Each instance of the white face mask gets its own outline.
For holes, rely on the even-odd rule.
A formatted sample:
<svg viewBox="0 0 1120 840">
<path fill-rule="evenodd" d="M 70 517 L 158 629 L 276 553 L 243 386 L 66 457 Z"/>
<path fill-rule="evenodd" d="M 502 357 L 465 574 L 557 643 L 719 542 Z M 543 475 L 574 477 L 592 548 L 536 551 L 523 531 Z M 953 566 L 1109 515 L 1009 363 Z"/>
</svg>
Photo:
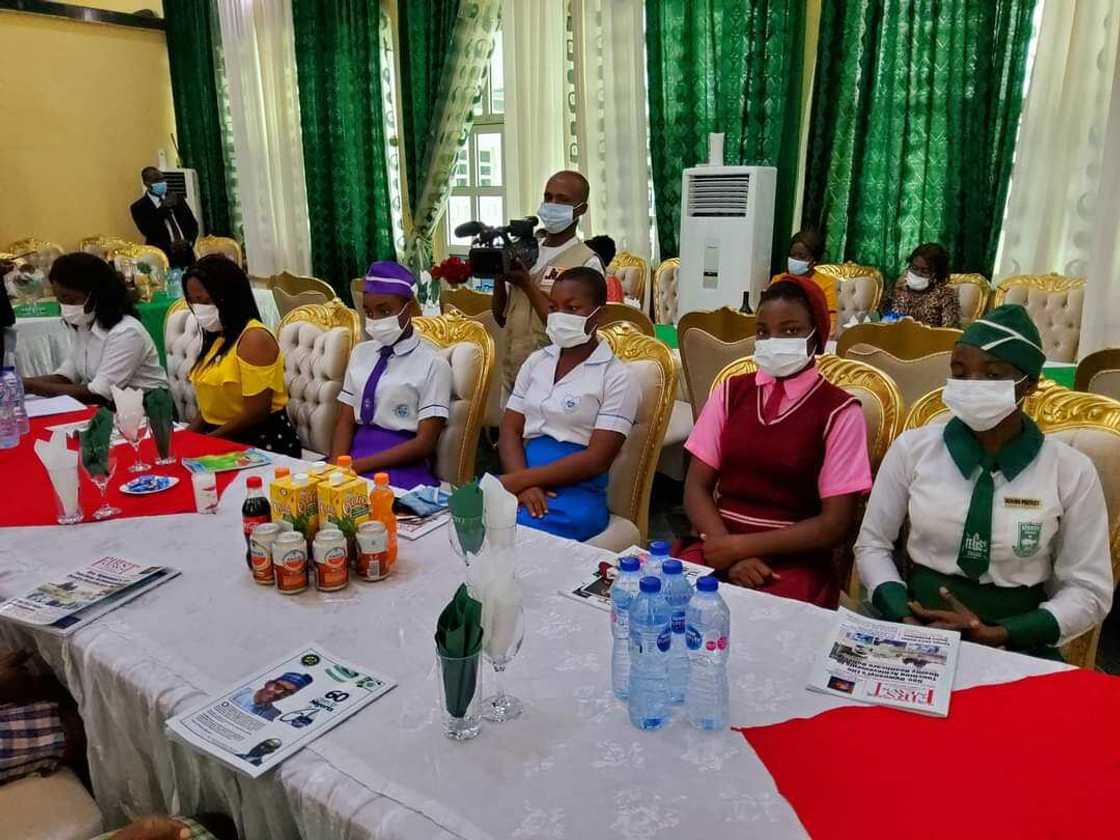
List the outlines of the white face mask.
<svg viewBox="0 0 1120 840">
<path fill-rule="evenodd" d="M 907 287 L 914 291 L 924 291 L 930 286 L 930 278 L 921 276 L 916 274 L 912 271 L 907 271 L 906 280 Z"/>
<path fill-rule="evenodd" d="M 788 272 L 793 275 L 802 276 L 808 273 L 810 269 L 810 264 L 808 261 L 796 259 L 792 257 L 787 257 L 787 264 Z"/>
<path fill-rule="evenodd" d="M 212 333 L 217 333 L 222 331 L 222 327 L 218 307 L 213 304 L 193 304 L 192 310 L 200 326 L 205 332 Z"/>
<path fill-rule="evenodd" d="M 810 358 L 808 346 L 814 335 L 815 330 L 806 338 L 776 338 L 760 339 L 756 341 L 753 358 L 759 369 L 776 379 L 787 377 L 804 369 L 808 365 Z"/>
<path fill-rule="evenodd" d="M 548 202 L 540 204 L 537 215 L 540 222 L 549 234 L 558 234 L 571 226 L 574 220 L 574 207 L 571 205 Z"/>
<path fill-rule="evenodd" d="M 400 311 L 398 314 L 375 319 L 367 317 L 365 323 L 365 332 L 373 340 L 379 343 L 382 347 L 391 346 L 399 339 L 405 329 L 399 322 Z"/>
<path fill-rule="evenodd" d="M 1015 410 L 1018 404 L 1015 394 L 1016 387 L 1025 377 L 1017 381 L 1007 380 L 979 380 L 947 379 L 942 395 L 943 402 L 953 415 L 974 431 L 980 432 L 992 429 Z"/>
<path fill-rule="evenodd" d="M 60 304 L 60 314 L 63 321 L 75 327 L 87 327 L 91 325 L 95 317 L 95 312 L 85 312 L 86 303 L 81 304 Z"/>
<path fill-rule="evenodd" d="M 591 336 L 586 330 L 587 321 L 600 309 L 596 308 L 589 316 L 583 316 L 572 313 L 553 312 L 548 315 L 546 326 L 546 332 L 552 343 L 561 348 L 565 349 L 579 346 L 590 340 Z"/>
</svg>

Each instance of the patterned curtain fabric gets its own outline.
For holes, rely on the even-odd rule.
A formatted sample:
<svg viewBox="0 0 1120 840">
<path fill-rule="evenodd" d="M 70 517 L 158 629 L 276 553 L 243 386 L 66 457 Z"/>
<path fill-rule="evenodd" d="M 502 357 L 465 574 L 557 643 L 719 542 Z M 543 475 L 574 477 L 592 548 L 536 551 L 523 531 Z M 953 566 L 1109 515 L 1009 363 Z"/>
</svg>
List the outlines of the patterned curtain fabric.
<svg viewBox="0 0 1120 840">
<path fill-rule="evenodd" d="M 803 220 L 824 227 L 829 260 L 849 259 L 880 268 L 888 277 L 896 276 L 912 248 L 925 241 L 938 241 L 949 250 L 952 271 L 991 273 L 1001 224 L 1022 99 L 1027 51 L 1036 0 L 856 0 L 822 5 Z"/>
<path fill-rule="evenodd" d="M 406 177 L 411 218 L 407 220 L 405 259 L 416 272 L 427 270 L 431 264 L 431 236 L 446 204 L 450 175 L 457 152 L 466 141 L 473 121 L 473 106 L 478 97 L 493 46 L 493 37 L 499 23 L 501 0 L 473 0 L 467 4 L 453 0 L 409 0 L 399 6 L 402 102 Z"/>
<path fill-rule="evenodd" d="M 708 160 L 708 133 L 724 132 L 724 163 L 729 164 L 769 165 L 777 167 L 773 257 L 775 264 L 783 263 L 792 225 L 793 193 L 797 175 L 798 132 L 804 29 L 804 0 L 696 0 L 687 4 L 676 0 L 646 0 L 646 42 L 649 94 L 650 143 L 658 237 L 662 259 L 678 255 L 682 170 Z"/>
<path fill-rule="evenodd" d="M 313 274 L 331 283 L 343 300 L 349 300 L 351 279 L 362 275 L 372 260 L 395 259 L 383 130 L 379 32 L 380 0 L 293 0 L 292 7 Z"/>
<path fill-rule="evenodd" d="M 167 0 L 164 7 L 167 46 L 175 112 L 178 147 L 184 166 L 198 171 L 201 207 L 193 209 L 200 213 L 206 232 L 219 235 L 229 235 L 233 232 L 227 188 L 226 162 L 224 155 L 214 57 L 214 13 L 210 3 L 197 0 Z"/>
<path fill-rule="evenodd" d="M 226 193 L 229 204 L 230 226 L 229 235 L 241 242 L 244 253 L 244 237 L 233 132 L 229 88 L 221 42 L 220 24 L 217 14 L 211 14 L 211 27 L 213 47 L 212 52 L 214 64 L 223 157 L 225 165 L 226 183 Z"/>
</svg>

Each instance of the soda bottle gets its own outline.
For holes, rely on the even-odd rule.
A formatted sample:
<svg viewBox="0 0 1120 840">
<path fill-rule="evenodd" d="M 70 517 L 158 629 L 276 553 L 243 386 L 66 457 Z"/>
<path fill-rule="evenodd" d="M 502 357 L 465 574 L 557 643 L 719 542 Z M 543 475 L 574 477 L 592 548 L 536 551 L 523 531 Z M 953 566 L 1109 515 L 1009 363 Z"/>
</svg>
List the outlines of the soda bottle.
<svg viewBox="0 0 1120 840">
<path fill-rule="evenodd" d="M 397 523 L 396 516 L 393 510 L 394 494 L 389 485 L 389 474 L 384 472 L 377 472 L 374 477 L 375 486 L 370 495 L 371 520 L 382 522 L 386 528 L 388 539 L 388 547 L 386 564 L 391 569 L 395 563 L 397 555 Z"/>
<path fill-rule="evenodd" d="M 252 570 L 252 564 L 250 538 L 252 530 L 257 526 L 271 521 L 271 506 L 263 491 L 263 483 L 260 476 L 249 476 L 246 480 L 247 495 L 242 507 L 243 532 L 246 543 L 246 559 L 248 566 Z"/>
</svg>

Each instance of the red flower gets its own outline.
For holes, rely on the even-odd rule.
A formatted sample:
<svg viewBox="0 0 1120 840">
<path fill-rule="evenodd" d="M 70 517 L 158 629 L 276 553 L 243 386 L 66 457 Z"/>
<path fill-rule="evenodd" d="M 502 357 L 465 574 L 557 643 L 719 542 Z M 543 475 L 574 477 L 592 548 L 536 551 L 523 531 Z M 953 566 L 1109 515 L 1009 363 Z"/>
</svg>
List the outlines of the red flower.
<svg viewBox="0 0 1120 840">
<path fill-rule="evenodd" d="M 459 285 L 470 279 L 471 273 L 469 263 L 456 256 L 448 258 L 431 269 L 432 278 L 442 279 L 451 285 Z"/>
</svg>

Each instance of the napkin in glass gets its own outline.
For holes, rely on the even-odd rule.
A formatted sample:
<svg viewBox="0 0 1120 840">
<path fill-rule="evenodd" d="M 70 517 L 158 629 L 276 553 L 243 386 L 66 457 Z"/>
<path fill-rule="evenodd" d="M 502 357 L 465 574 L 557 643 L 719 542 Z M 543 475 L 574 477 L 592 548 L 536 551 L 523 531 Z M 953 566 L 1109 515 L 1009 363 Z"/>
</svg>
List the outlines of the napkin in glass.
<svg viewBox="0 0 1120 840">
<path fill-rule="evenodd" d="M 454 596 L 439 616 L 435 636 L 437 650 L 445 659 L 442 665 L 442 678 L 448 712 L 454 717 L 461 718 L 466 714 L 476 689 L 478 661 L 477 655 L 481 649 L 483 635 L 481 619 L 482 608 L 481 603 L 470 596 L 465 584 L 460 584 Z"/>
<path fill-rule="evenodd" d="M 460 545 L 464 552 L 476 554 L 480 551 L 485 537 L 485 525 L 483 516 L 484 504 L 483 495 L 477 483 L 472 482 L 457 489 L 451 496 L 448 503 Z"/>
<path fill-rule="evenodd" d="M 131 440 L 136 440 L 144 418 L 143 393 L 140 389 L 130 388 L 121 389 L 112 385 L 112 393 L 117 421 L 124 436 Z"/>
<path fill-rule="evenodd" d="M 150 430 L 155 442 L 160 459 L 165 459 L 169 456 L 173 426 L 172 411 L 172 402 L 169 391 L 165 389 L 155 389 L 144 392 L 143 399 L 143 405 L 149 421 Z"/>
<path fill-rule="evenodd" d="M 66 514 L 71 514 L 79 510 L 79 484 L 77 467 L 78 451 L 68 449 L 66 432 L 56 431 L 49 440 L 37 440 L 34 445 L 34 450 L 47 471 L 52 484 Z"/>
<path fill-rule="evenodd" d="M 81 462 L 91 475 L 106 475 L 108 471 L 108 461 L 113 424 L 113 414 L 105 407 L 100 407 L 85 429 L 78 432 L 80 457 Z"/>
</svg>

